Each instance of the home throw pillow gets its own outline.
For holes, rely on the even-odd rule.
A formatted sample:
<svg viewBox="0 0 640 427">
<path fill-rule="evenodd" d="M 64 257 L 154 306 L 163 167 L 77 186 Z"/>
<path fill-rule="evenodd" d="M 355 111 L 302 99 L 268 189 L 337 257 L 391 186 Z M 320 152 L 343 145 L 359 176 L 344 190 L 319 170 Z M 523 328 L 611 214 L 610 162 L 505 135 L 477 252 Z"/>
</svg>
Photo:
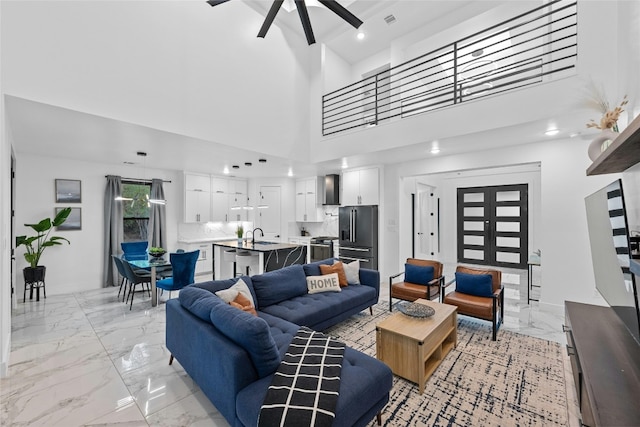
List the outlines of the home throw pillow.
<svg viewBox="0 0 640 427">
<path fill-rule="evenodd" d="M 348 286 L 348 283 L 343 266 L 343 262 L 337 261 L 332 265 L 320 265 L 320 270 L 323 276 L 324 275 L 335 273 L 339 274 L 338 275 L 339 280 L 339 284 L 342 288 Z"/>
<path fill-rule="evenodd" d="M 228 303 L 234 307 L 247 312 L 257 317 L 257 312 L 249 300 L 240 292 L 238 292 L 236 298 L 232 301 Z"/>
<path fill-rule="evenodd" d="M 357 260 L 350 263 L 343 263 L 343 267 L 348 285 L 353 285 L 360 284 L 359 277 L 359 271 L 360 267 L 359 260 Z"/>
<path fill-rule="evenodd" d="M 339 282 L 338 273 L 334 273 L 325 275 L 317 276 L 307 276 L 306 281 L 309 295 L 310 294 L 325 292 L 341 292 L 341 288 Z"/>
<path fill-rule="evenodd" d="M 467 294 L 484 297 L 490 297 L 493 295 L 492 278 L 491 274 L 470 274 L 457 272 L 455 273 L 456 285 L 456 291 Z"/>
<path fill-rule="evenodd" d="M 428 285 L 430 281 L 434 278 L 434 266 L 422 266 L 411 264 L 405 263 L 405 276 L 404 281 L 416 284 L 424 285 Z"/>
<path fill-rule="evenodd" d="M 239 292 L 250 302 L 251 306 L 255 307 L 255 303 L 252 296 L 250 291 L 246 283 L 240 278 L 234 285 L 227 289 L 221 290 L 214 293 L 226 303 L 229 303 L 236 299 Z"/>
</svg>

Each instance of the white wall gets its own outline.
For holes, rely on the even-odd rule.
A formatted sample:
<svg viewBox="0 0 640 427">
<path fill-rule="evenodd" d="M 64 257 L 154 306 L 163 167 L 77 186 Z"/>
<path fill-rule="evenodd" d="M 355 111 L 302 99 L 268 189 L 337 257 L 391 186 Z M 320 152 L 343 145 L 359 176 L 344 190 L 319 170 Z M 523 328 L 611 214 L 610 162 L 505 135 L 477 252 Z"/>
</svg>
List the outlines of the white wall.
<svg viewBox="0 0 640 427">
<path fill-rule="evenodd" d="M 105 175 L 111 174 L 131 178 L 159 178 L 173 181 L 163 185 L 166 199 L 168 250 L 177 249 L 177 223 L 182 220 L 183 209 L 182 181 L 180 172 L 155 170 L 147 167 L 143 174 L 142 168 L 132 166 L 99 164 L 59 158 L 47 158 L 18 152 L 16 170 L 16 235 L 30 235 L 34 231 L 22 224 L 37 222 L 44 218 L 53 216 L 55 207 L 69 206 L 82 208 L 82 229 L 77 231 L 53 231 L 51 235 L 57 235 L 68 238 L 71 243 L 45 249 L 40 264 L 47 266 L 47 295 L 54 295 L 102 288 L 103 263 L 104 193 L 106 182 Z M 55 179 L 81 179 L 82 202 L 78 204 L 56 204 L 55 199 Z M 16 250 L 16 269 L 20 273 L 27 264 L 23 256 L 25 248 L 21 247 Z M 19 273 L 16 287 L 19 304 L 22 304 L 24 281 Z"/>
<path fill-rule="evenodd" d="M 286 37 L 275 24 L 265 39 L 255 38 L 265 16 L 243 2 L 233 1 L 213 8 L 203 1 L 157 1 L 153 2 L 97 1 L 84 2 L 52 1 L 4 2 L 2 21 L 5 93 L 74 110 L 242 148 L 255 149 L 258 141 L 271 151 L 302 160 L 308 160 L 308 145 L 299 143 L 307 140 L 309 105 L 308 79 L 309 49 L 300 38 Z"/>
<path fill-rule="evenodd" d="M 400 225 L 398 235 L 389 234 L 383 249 L 383 271 L 397 271 L 411 247 L 407 231 L 410 206 L 403 191 L 402 178 L 430 173 L 450 172 L 540 162 L 540 172 L 540 223 L 536 227 L 535 246 L 542 250 L 542 282 L 541 305 L 560 307 L 566 299 L 597 304 L 602 301 L 596 293 L 589 246 L 584 205 L 584 197 L 601 188 L 616 178 L 618 174 L 588 177 L 585 172 L 590 162 L 586 153 L 588 142 L 580 139 L 567 139 L 548 141 L 476 153 L 403 163 L 387 167 L 385 180 L 386 200 L 384 211 L 388 221 L 397 221 Z M 456 216 L 444 208 L 441 214 Z M 443 233 L 442 240 L 452 239 Z"/>
<path fill-rule="evenodd" d="M 11 213 L 10 185 L 11 181 L 10 171 L 11 167 L 11 147 L 8 130 L 6 126 L 7 121 L 5 116 L 4 97 L 0 96 L 0 195 L 0 237 L 0 281 L 0 327 L 0 378 L 6 376 L 8 372 L 11 338 L 11 290 L 10 286 L 11 280 L 11 249 L 14 243 L 10 241 Z M 0 55 L 0 95 L 3 89 L 2 57 Z M 0 2 L 0 15 L 2 15 L 4 7 L 3 2 Z M 0 46 L 3 40 L 0 31 Z"/>
</svg>

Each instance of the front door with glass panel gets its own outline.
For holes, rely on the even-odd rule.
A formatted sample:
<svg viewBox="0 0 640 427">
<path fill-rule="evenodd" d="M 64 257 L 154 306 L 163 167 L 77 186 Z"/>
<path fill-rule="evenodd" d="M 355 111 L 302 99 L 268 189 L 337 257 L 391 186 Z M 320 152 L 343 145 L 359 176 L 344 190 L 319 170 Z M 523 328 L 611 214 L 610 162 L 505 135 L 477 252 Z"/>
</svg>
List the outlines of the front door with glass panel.
<svg viewBox="0 0 640 427">
<path fill-rule="evenodd" d="M 459 188 L 457 194 L 457 228 L 458 242 L 457 246 L 458 262 L 475 264 L 517 268 L 527 268 L 528 236 L 528 184 L 513 185 L 465 188 Z"/>
</svg>

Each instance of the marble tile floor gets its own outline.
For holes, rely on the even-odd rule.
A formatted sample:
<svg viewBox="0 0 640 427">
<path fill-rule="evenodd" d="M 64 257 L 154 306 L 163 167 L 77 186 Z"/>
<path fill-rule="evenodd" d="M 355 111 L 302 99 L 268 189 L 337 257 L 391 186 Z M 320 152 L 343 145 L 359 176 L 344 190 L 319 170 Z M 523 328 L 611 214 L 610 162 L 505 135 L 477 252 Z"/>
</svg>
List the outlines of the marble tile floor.
<svg viewBox="0 0 640 427">
<path fill-rule="evenodd" d="M 136 297 L 132 310 L 117 298 L 117 288 L 108 288 L 69 295 L 50 296 L 38 302 L 19 303 L 12 314 L 12 346 L 8 378 L 0 379 L 0 426 L 229 426 L 227 422 L 176 361 L 168 366 L 169 353 L 164 344 L 165 308 L 163 303 L 152 309 L 149 297 Z M 563 318 L 561 314 L 540 311 L 537 303 L 526 304 L 526 271 L 505 271 L 503 278 L 506 292 L 504 329 L 563 343 L 565 339 L 561 329 Z M 570 425 L 578 425 L 571 374 L 567 369 L 567 386 L 569 405 Z M 382 280 L 381 297 L 388 298 L 388 281 Z M 445 276 L 454 277 L 452 271 Z"/>
</svg>

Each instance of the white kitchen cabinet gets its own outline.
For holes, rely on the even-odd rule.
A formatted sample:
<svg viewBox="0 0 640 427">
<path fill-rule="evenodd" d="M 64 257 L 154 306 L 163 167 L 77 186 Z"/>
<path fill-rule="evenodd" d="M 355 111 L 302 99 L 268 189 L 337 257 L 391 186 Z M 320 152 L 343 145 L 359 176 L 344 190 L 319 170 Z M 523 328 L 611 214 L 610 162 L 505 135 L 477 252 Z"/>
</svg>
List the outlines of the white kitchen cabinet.
<svg viewBox="0 0 640 427">
<path fill-rule="evenodd" d="M 189 243 L 185 250 L 189 252 L 197 250 L 201 250 L 200 251 L 198 259 L 196 263 L 195 274 L 197 276 L 208 275 L 212 274 L 213 270 L 212 257 L 211 259 L 212 249 L 212 243 Z M 208 278 L 207 280 L 212 280 L 212 278 Z"/>
<path fill-rule="evenodd" d="M 201 174 L 185 172 L 184 199 L 184 223 L 244 221 L 248 221 L 247 196 L 248 184 L 246 180 L 237 179 Z M 241 209 L 230 209 L 237 206 Z"/>
<path fill-rule="evenodd" d="M 352 206 L 353 205 L 379 205 L 379 172 L 378 168 L 368 168 L 365 169 L 343 172 L 342 181 L 343 188 L 342 199 L 342 205 Z"/>
<path fill-rule="evenodd" d="M 225 222 L 229 220 L 228 211 L 228 180 L 221 177 L 211 177 L 211 221 L 218 222 Z"/>
<path fill-rule="evenodd" d="M 209 175 L 189 174 L 185 174 L 185 192 L 184 215 L 184 222 L 190 223 L 197 222 L 207 222 L 211 220 L 211 181 Z"/>
<path fill-rule="evenodd" d="M 322 182 L 320 177 L 312 177 L 296 181 L 296 221 L 301 222 L 321 222 L 323 219 L 319 208 L 322 202 L 319 201 L 322 193 Z"/>
<path fill-rule="evenodd" d="M 228 221 L 248 221 L 248 211 L 246 208 L 248 204 L 247 193 L 248 184 L 246 180 L 232 179 L 228 179 Z"/>
</svg>

